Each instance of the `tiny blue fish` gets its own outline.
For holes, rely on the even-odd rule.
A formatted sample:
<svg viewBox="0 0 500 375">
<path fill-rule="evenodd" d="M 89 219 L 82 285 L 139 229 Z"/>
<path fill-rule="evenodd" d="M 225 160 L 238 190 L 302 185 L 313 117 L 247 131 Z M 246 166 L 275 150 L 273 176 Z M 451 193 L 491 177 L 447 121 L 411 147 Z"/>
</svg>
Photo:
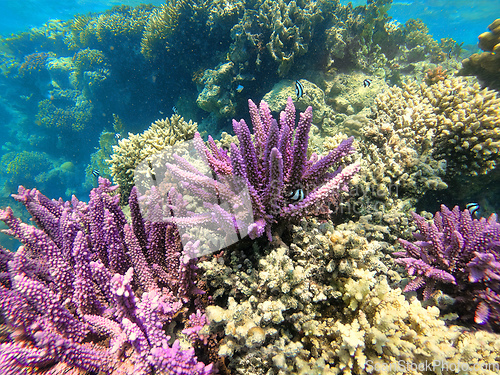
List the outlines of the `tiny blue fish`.
<svg viewBox="0 0 500 375">
<path fill-rule="evenodd" d="M 92 171 L 92 175 L 96 177 L 99 177 L 100 174 L 98 170 L 97 169 L 93 169 Z"/>
<path fill-rule="evenodd" d="M 474 202 L 470 203 L 469 203 L 465 206 L 467 210 L 469 210 L 470 213 L 472 217 L 479 218 L 481 217 L 481 208 L 479 204 Z"/>
<path fill-rule="evenodd" d="M 298 100 L 303 97 L 304 92 L 304 88 L 302 84 L 301 84 L 299 80 L 296 80 L 295 83 L 295 92 Z"/>
<path fill-rule="evenodd" d="M 365 79 L 363 82 L 364 87 L 368 87 L 370 86 L 372 81 L 370 80 L 372 79 Z"/>
<path fill-rule="evenodd" d="M 290 192 L 289 196 L 287 197 L 291 200 L 295 202 L 299 202 L 303 200 L 305 195 L 303 189 L 297 189 L 297 190 Z"/>
<path fill-rule="evenodd" d="M 244 88 L 244 86 L 243 86 L 240 84 L 239 84 L 236 89 L 237 92 L 240 93 L 241 93 Z"/>
<path fill-rule="evenodd" d="M 178 111 L 175 105 L 172 107 L 172 110 L 173 114 L 178 114 Z"/>
</svg>

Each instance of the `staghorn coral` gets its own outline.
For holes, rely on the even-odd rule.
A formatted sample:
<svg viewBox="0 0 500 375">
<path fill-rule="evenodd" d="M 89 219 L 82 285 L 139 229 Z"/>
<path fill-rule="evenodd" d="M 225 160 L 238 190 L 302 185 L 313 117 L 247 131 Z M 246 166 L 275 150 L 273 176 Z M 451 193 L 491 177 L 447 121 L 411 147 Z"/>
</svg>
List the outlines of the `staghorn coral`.
<svg viewBox="0 0 500 375">
<path fill-rule="evenodd" d="M 458 73 L 462 75 L 473 75 L 477 77 L 483 85 L 493 89 L 500 90 L 500 17 L 488 26 L 489 32 L 482 33 L 479 37 L 479 46 L 484 52 L 480 53 L 476 53 L 467 58 L 462 61 L 462 68 Z"/>
<path fill-rule="evenodd" d="M 0 309 L 5 320 L 13 330 L 8 341 L 0 344 L 0 368 L 7 373 L 24 373 L 42 368 L 52 371 L 62 364 L 66 368 L 106 374 L 179 374 L 207 375 L 212 373 L 212 365 L 207 366 L 197 360 L 192 346 L 201 339 L 198 332 L 206 322 L 200 304 L 190 306 L 197 311 L 190 316 L 183 331 L 172 329 L 180 320 L 192 297 L 201 292 L 195 285 L 195 260 L 184 261 L 178 232 L 173 225 L 164 223 L 150 224 L 141 218 L 136 192 L 132 192 L 130 199 L 132 225 L 128 224 L 118 204 L 119 197 L 109 195 L 117 188 L 101 177 L 99 187 L 92 190 L 88 204 L 73 197 L 71 202 L 50 200 L 35 189 L 29 190 L 20 187 L 14 198 L 25 205 L 39 228 L 27 225 L 15 218 L 11 209 L 0 210 L 0 219 L 10 227 L 6 232 L 24 243 L 15 254 L 0 247 L 0 267 L 3 275 L 0 285 Z M 173 344 L 163 327 L 169 326 L 169 334 L 177 336 Z M 179 338 L 186 335 L 188 348 L 182 347 Z"/>
<path fill-rule="evenodd" d="M 410 275 L 415 276 L 406 286 L 404 291 L 413 291 L 425 286 L 423 293 L 424 299 L 428 299 L 438 286 L 449 292 L 460 303 L 456 308 L 463 311 L 463 317 L 468 320 L 471 315 L 471 310 L 475 310 L 475 322 L 481 324 L 490 323 L 497 331 L 500 325 L 500 223 L 496 223 L 496 215 L 492 214 L 489 218 L 474 219 L 466 208 L 462 213 L 457 205 L 452 211 L 442 204 L 440 213 L 437 211 L 431 224 L 418 214 L 411 213 L 420 231 L 413 234 L 417 241 L 413 243 L 402 239 L 398 240 L 406 251 L 394 253 L 398 258 L 396 262 L 404 265 Z"/>
<path fill-rule="evenodd" d="M 170 146 L 171 146 L 181 141 L 191 139 L 196 131 L 198 125 L 192 121 L 186 122 L 181 116 L 173 114 L 169 119 L 157 120 L 144 132 L 136 135 L 129 133 L 128 137 L 120 140 L 117 146 L 113 146 L 113 153 L 109 161 L 111 172 L 114 182 L 120 186 L 120 192 L 126 196 L 130 191 L 133 185 L 133 179 L 134 169 L 138 166 L 140 162 Z"/>
</svg>

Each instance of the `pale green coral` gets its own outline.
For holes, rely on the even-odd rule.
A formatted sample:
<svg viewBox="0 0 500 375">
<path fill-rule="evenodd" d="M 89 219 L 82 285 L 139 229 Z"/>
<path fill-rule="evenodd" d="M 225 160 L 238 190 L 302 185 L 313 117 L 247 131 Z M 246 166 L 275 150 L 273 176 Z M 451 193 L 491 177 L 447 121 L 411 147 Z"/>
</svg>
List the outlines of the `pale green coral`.
<svg viewBox="0 0 500 375">
<path fill-rule="evenodd" d="M 234 101 L 234 95 L 235 91 L 231 89 L 233 85 L 234 75 L 234 63 L 228 61 L 227 63 L 218 65 L 214 70 L 210 69 L 205 70 L 202 77 L 197 82 L 197 84 L 203 87 L 196 100 L 197 105 L 205 111 L 214 113 L 218 116 L 223 117 L 235 116 L 236 104 Z"/>
<path fill-rule="evenodd" d="M 121 139 L 118 145 L 113 146 L 113 153 L 109 161 L 111 172 L 114 182 L 120 186 L 120 190 L 123 203 L 127 200 L 133 184 L 134 171 L 141 161 L 152 155 L 156 154 L 168 147 L 185 140 L 191 139 L 194 135 L 197 129 L 197 124 L 191 121 L 187 122 L 179 115 L 174 115 L 169 119 L 157 120 L 145 131 L 140 134 L 135 134 L 129 133 L 127 138 Z"/>
</svg>

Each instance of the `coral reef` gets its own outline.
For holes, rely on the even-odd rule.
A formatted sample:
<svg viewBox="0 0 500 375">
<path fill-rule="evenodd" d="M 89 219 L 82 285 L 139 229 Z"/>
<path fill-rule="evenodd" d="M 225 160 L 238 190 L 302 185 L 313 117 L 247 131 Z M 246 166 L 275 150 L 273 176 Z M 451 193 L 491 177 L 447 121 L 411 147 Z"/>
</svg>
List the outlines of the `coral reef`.
<svg viewBox="0 0 500 375">
<path fill-rule="evenodd" d="M 348 223 L 333 227 L 332 223 L 303 218 L 298 226 L 293 226 L 289 246 L 275 233 L 272 242 L 260 247 L 258 242 L 226 250 L 221 256 L 198 263 L 217 304 L 206 308 L 206 313 L 210 323 L 210 333 L 224 329 L 225 335 L 219 348 L 219 354 L 230 358 L 229 367 L 233 374 L 362 374 L 373 373 L 373 368 L 394 363 L 422 363 L 437 360 L 472 364 L 488 360 L 495 361 L 498 355 L 498 335 L 485 332 L 473 332 L 457 326 L 448 327 L 439 317 L 439 310 L 435 307 L 424 308 L 416 298 L 407 300 L 400 289 L 392 289 L 389 284 L 399 282 L 401 277 L 391 266 L 390 254 L 394 249 L 385 241 L 388 237 L 387 228 L 366 223 Z M 453 371 L 443 370 L 444 375 Z M 483 374 L 494 374 L 485 370 Z"/>
<path fill-rule="evenodd" d="M 201 292 L 195 285 L 196 268 L 194 260 L 184 261 L 178 232 L 173 225 L 164 223 L 149 224 L 141 218 L 136 192 L 132 192 L 130 199 L 132 225 L 128 224 L 118 204 L 120 197 L 111 195 L 115 189 L 108 180 L 100 178 L 99 187 L 91 191 L 89 204 L 79 201 L 74 195 L 71 202 L 50 200 L 35 189 L 29 190 L 20 187 L 19 193 L 13 197 L 24 204 L 38 227 L 26 225 L 14 217 L 11 209 L 0 210 L 0 219 L 9 226 L 7 233 L 22 241 L 23 245 L 14 253 L 0 248 L 0 267 L 2 274 L 0 285 L 0 305 L 8 330 L 8 341 L 0 344 L 0 368 L 7 373 L 40 369 L 79 369 L 92 372 L 131 374 L 188 374 L 207 375 L 212 373 L 212 366 L 198 361 L 193 346 L 201 338 L 197 335 L 205 323 L 201 303 L 194 305 L 194 298 Z M 189 310 L 194 313 L 189 317 L 184 316 Z M 186 319 L 186 325 L 181 324 L 183 315 Z"/>
<path fill-rule="evenodd" d="M 178 24 L 179 14 L 183 8 L 187 6 L 188 1 L 184 0 L 170 0 L 152 11 L 144 28 L 141 41 L 141 52 L 146 58 L 151 59 L 160 51 L 167 46 L 167 40 L 174 32 Z"/>
<path fill-rule="evenodd" d="M 401 258 L 395 261 L 404 265 L 410 275 L 415 276 L 406 286 L 404 291 L 413 291 L 425 286 L 423 293 L 424 298 L 428 299 L 436 288 L 440 287 L 457 299 L 457 307 L 465 319 L 470 318 L 472 309 L 475 313 L 475 322 L 481 324 L 488 323 L 498 331 L 500 327 L 500 225 L 496 220 L 496 215 L 492 214 L 489 218 L 473 219 L 470 212 L 466 208 L 462 213 L 457 205 L 451 211 L 442 204 L 440 212 L 436 212 L 432 223 L 427 222 L 421 215 L 411 213 L 420 231 L 413 234 L 417 241 L 412 243 L 403 239 L 399 240 L 405 251 L 393 254 Z"/>
<path fill-rule="evenodd" d="M 295 105 L 298 110 L 303 111 L 309 106 L 314 107 L 313 118 L 313 122 L 318 125 L 328 118 L 334 116 L 333 111 L 326 105 L 324 92 L 315 84 L 304 79 L 299 82 L 303 85 L 304 93 L 302 97 L 296 100 Z M 285 108 L 288 97 L 292 97 L 296 96 L 295 91 L 295 85 L 294 81 L 288 80 L 282 80 L 273 86 L 272 90 L 267 93 L 262 99 L 268 103 L 271 112 L 279 112 Z"/>
<path fill-rule="evenodd" d="M 330 212 L 329 205 L 335 206 L 336 201 L 343 191 L 347 190 L 349 181 L 359 168 L 358 164 L 354 163 L 343 168 L 342 159 L 351 153 L 352 138 L 346 139 L 327 155 L 321 158 L 315 153 L 308 155 L 309 133 L 312 122 L 312 107 L 308 107 L 305 112 L 301 113 L 299 123 L 295 127 L 295 107 L 290 96 L 285 109 L 280 115 L 280 128 L 276 120 L 272 118 L 270 110 L 266 102 L 262 101 L 258 107 L 249 99 L 249 108 L 254 132 L 252 136 L 245 120 L 233 121 L 233 129 L 239 140 L 239 146 L 231 144 L 230 155 L 224 150 L 217 147 L 213 139 L 209 136 L 209 148 L 205 146 L 199 134 L 195 133 L 195 147 L 200 157 L 219 180 L 223 181 L 227 178 L 234 178 L 238 181 L 226 183 L 230 186 L 242 184 L 247 187 L 250 201 L 253 209 L 253 222 L 248 227 L 248 235 L 253 239 L 261 236 L 265 233 L 270 241 L 272 225 L 282 220 L 297 218 L 307 214 L 324 213 Z M 175 175 L 189 191 L 203 197 L 223 195 L 223 185 L 206 176 L 187 160 L 173 155 L 179 165 L 167 164 L 167 173 Z M 214 221 L 213 215 L 191 213 L 190 217 L 181 220 L 188 225 L 199 224 Z M 217 207 L 223 217 L 233 217 L 223 207 Z M 184 212 L 182 200 L 177 212 Z M 176 205 L 169 202 L 170 207 Z M 173 196 L 171 190 L 168 195 Z"/>
<path fill-rule="evenodd" d="M 76 49 L 80 47 L 103 47 L 109 45 L 119 50 L 121 42 L 128 44 L 133 41 L 138 45 L 147 21 L 152 12 L 153 7 L 150 5 L 142 5 L 137 7 L 119 6 L 113 8 L 103 13 L 91 15 L 77 15 L 71 22 L 70 26 L 71 34 L 64 40 L 70 49 Z"/>
<path fill-rule="evenodd" d="M 500 17 L 487 27 L 490 31 L 484 33 L 479 36 L 479 46 L 484 52 L 480 53 L 476 53 L 467 58 L 462 61 L 462 68 L 459 72 L 459 74 L 466 75 L 476 75 L 483 85 L 493 89 L 500 90 Z"/>
<path fill-rule="evenodd" d="M 197 105 L 205 111 L 214 113 L 220 117 L 229 117 L 235 115 L 236 105 L 233 101 L 234 99 L 234 92 L 228 89 L 234 85 L 234 63 L 228 61 L 227 63 L 218 65 L 214 70 L 210 69 L 205 70 L 200 78 L 196 82 L 201 90 L 196 100 Z"/>
<path fill-rule="evenodd" d="M 157 120 L 145 131 L 140 134 L 135 134 L 129 133 L 128 137 L 120 140 L 117 146 L 113 146 L 113 153 L 109 161 L 111 172 L 114 182 L 120 186 L 120 191 L 122 196 L 127 196 L 134 184 L 133 179 L 134 169 L 138 166 L 140 162 L 155 154 L 160 152 L 165 148 L 173 145 L 181 141 L 191 139 L 196 131 L 198 125 L 192 121 L 186 122 L 181 116 L 175 114 L 168 119 Z"/>
<path fill-rule="evenodd" d="M 43 99 L 38 104 L 38 111 L 35 120 L 36 124 L 44 128 L 53 130 L 60 134 L 73 132 L 80 133 L 89 128 L 91 124 L 93 116 L 93 110 L 94 106 L 89 99 L 78 90 L 53 90 L 50 99 Z"/>
<path fill-rule="evenodd" d="M 72 77 L 74 83 L 74 87 L 85 92 L 88 98 L 93 98 L 97 97 L 96 92 L 110 74 L 105 56 L 102 51 L 99 50 L 86 48 L 79 51 L 73 56 L 74 68 L 74 77 Z"/>
<path fill-rule="evenodd" d="M 444 81 L 448 76 L 447 70 L 442 68 L 442 66 L 437 66 L 436 68 L 428 70 L 424 78 L 424 82 L 429 86 L 440 81 Z"/>
<path fill-rule="evenodd" d="M 377 97 L 377 119 L 370 126 L 376 125 L 366 134 L 373 144 L 380 146 L 389 141 L 392 145 L 391 137 L 394 131 L 405 138 L 414 155 L 425 155 L 428 160 L 425 164 L 431 164 L 431 157 L 436 161 L 445 160 L 447 164 L 446 172 L 449 177 L 461 173 L 472 175 L 484 174 L 494 168 L 499 156 L 500 136 L 498 132 L 499 124 L 499 99 L 494 91 L 486 89 L 481 90 L 477 84 L 472 85 L 462 78 L 449 78 L 428 86 L 422 83 L 419 87 L 415 82 L 404 84 L 402 89 L 395 87 Z M 392 164 L 387 160 L 386 166 Z"/>
<path fill-rule="evenodd" d="M 53 165 L 46 153 L 33 151 L 25 151 L 17 152 L 13 151 L 2 155 L 1 161 L 2 165 L 1 173 L 7 178 L 9 185 L 17 189 L 17 186 L 22 185 L 34 186 L 37 179 L 37 182 L 44 182 L 39 180 L 41 175 Z"/>
</svg>

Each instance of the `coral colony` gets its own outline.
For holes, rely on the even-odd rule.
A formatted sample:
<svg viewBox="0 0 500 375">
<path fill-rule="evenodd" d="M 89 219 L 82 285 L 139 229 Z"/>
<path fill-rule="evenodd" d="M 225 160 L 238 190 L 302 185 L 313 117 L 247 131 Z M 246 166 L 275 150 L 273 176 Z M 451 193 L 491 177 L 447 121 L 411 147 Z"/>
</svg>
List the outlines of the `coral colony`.
<svg viewBox="0 0 500 375">
<path fill-rule="evenodd" d="M 405 266 L 409 274 L 416 277 L 406 286 L 405 291 L 413 291 L 425 286 L 423 293 L 425 299 L 429 298 L 436 287 L 448 284 L 453 285 L 452 292 L 462 306 L 475 306 L 475 322 L 481 324 L 488 322 L 497 327 L 500 321 L 500 223 L 496 222 L 497 217 L 493 213 L 489 218 L 473 219 L 469 210 L 460 211 L 457 205 L 452 211 L 442 204 L 440 212 L 436 212 L 432 224 L 416 213 L 411 213 L 420 231 L 413 234 L 417 241 L 412 243 L 402 239 L 398 240 L 406 251 L 394 253 L 401 258 L 395 261 Z"/>
<path fill-rule="evenodd" d="M 53 366 L 72 366 L 92 372 L 139 374 L 161 373 L 206 375 L 212 373 L 212 366 L 198 361 L 193 348 L 183 348 L 178 340 L 171 342 L 164 328 L 182 316 L 181 309 L 189 307 L 192 313 L 185 322 L 182 333 L 192 345 L 201 338 L 197 334 L 206 321 L 200 305 L 190 305 L 201 292 L 194 283 L 196 268 L 193 260 L 183 263 L 179 237 L 175 227 L 167 223 L 148 223 L 142 219 L 134 189 L 130 197 L 131 225 L 127 223 L 119 204 L 119 195 L 111 195 L 115 187 L 107 180 L 100 177 L 98 188 L 92 190 L 88 205 L 74 198 L 69 202 L 50 200 L 35 189 L 28 190 L 21 187 L 14 198 L 25 205 L 39 228 L 27 225 L 14 217 L 11 209 L 0 210 L 0 218 L 10 227 L 6 232 L 24 243 L 15 254 L 1 248 L 0 265 L 1 270 L 0 305 L 6 321 L 12 329 L 11 341 L 0 345 L 0 368 L 3 373 L 13 374 L 27 368 L 49 368 Z"/>
<path fill-rule="evenodd" d="M 267 102 L 261 101 L 259 108 L 249 99 L 250 115 L 254 131 L 253 136 L 243 118 L 239 121 L 233 120 L 233 128 L 240 145 L 231 144 L 230 155 L 224 150 L 216 145 L 212 138 L 208 139 L 209 149 L 203 142 L 199 134 L 195 134 L 195 144 L 198 154 L 214 174 L 209 177 L 203 176 L 199 169 L 184 159 L 174 155 L 177 161 L 176 165 L 167 162 L 168 175 L 173 173 L 182 186 L 195 195 L 206 197 L 223 195 L 224 190 L 233 191 L 226 200 L 232 201 L 232 197 L 240 195 L 241 185 L 236 191 L 233 185 L 238 185 L 241 180 L 248 191 L 253 213 L 253 220 L 247 228 L 242 228 L 239 220 L 218 205 L 219 217 L 227 217 L 229 222 L 235 221 L 235 230 L 245 232 L 252 240 L 265 234 L 271 241 L 271 226 L 280 219 L 288 219 L 314 213 L 320 210 L 342 191 L 346 189 L 349 181 L 359 169 L 359 164 L 353 164 L 343 168 L 340 164 L 342 158 L 352 152 L 353 137 L 344 140 L 338 147 L 321 159 L 315 152 L 307 159 L 309 132 L 313 118 L 311 106 L 301 113 L 297 127 L 295 127 L 295 106 L 289 96 L 285 109 L 280 115 L 280 125 L 272 118 Z M 173 219 L 179 226 L 196 224 L 201 225 L 212 220 L 220 221 L 213 215 L 190 213 L 190 217 Z M 169 202 L 168 208 L 178 212 L 185 212 Z M 328 171 L 333 167 L 337 168 L 332 174 Z M 175 191 L 169 191 L 169 196 L 173 196 Z M 225 181 L 222 185 L 215 181 Z"/>
<path fill-rule="evenodd" d="M 12 374 L 23 368 L 50 368 L 56 365 L 61 372 L 69 366 L 93 372 L 139 374 L 163 373 L 174 374 L 211 374 L 214 366 L 199 362 L 193 348 L 205 339 L 199 332 L 207 323 L 200 297 L 204 292 L 196 287 L 196 259 L 186 255 L 178 229 L 172 222 L 144 220 L 136 187 L 132 188 L 129 200 L 131 219 L 129 224 L 119 205 L 120 196 L 114 193 L 116 188 L 106 179 L 99 177 L 99 187 L 92 190 L 88 205 L 75 197 L 69 202 L 50 200 L 37 190 L 20 187 L 15 199 L 25 205 L 38 227 L 28 225 L 15 218 L 10 208 L 0 211 L 0 219 L 10 227 L 6 232 L 24 243 L 14 254 L 2 248 L 0 254 L 0 307 L 11 330 L 11 341 L 0 344 L 0 369 Z M 308 135 L 312 119 L 311 106 L 302 114 L 295 130 L 295 108 L 290 97 L 286 109 L 281 114 L 279 128 L 264 101 L 259 108 L 250 100 L 250 113 L 255 132 L 254 141 L 244 120 L 232 122 L 241 145 L 232 145 L 230 156 L 209 138 L 210 149 L 196 136 L 197 151 L 204 156 L 215 174 L 221 177 L 233 174 L 241 177 L 249 191 L 255 222 L 251 223 L 248 233 L 252 239 L 265 233 L 271 238 L 271 225 L 280 219 L 304 215 L 326 202 L 330 195 L 339 194 L 359 167 L 356 163 L 343 169 L 337 165 L 341 158 L 352 151 L 352 138 L 347 139 L 321 160 L 315 153 L 307 160 Z M 192 188 L 204 194 L 205 180 L 196 185 L 190 175 L 197 172 L 192 165 L 183 164 L 186 170 L 178 174 L 193 182 Z M 327 172 L 332 165 L 338 167 L 334 173 Z M 176 335 L 175 339 L 166 334 L 166 330 Z M 170 207 L 180 200 L 174 201 L 172 193 Z M 198 246 L 190 242 L 191 248 Z"/>
</svg>

